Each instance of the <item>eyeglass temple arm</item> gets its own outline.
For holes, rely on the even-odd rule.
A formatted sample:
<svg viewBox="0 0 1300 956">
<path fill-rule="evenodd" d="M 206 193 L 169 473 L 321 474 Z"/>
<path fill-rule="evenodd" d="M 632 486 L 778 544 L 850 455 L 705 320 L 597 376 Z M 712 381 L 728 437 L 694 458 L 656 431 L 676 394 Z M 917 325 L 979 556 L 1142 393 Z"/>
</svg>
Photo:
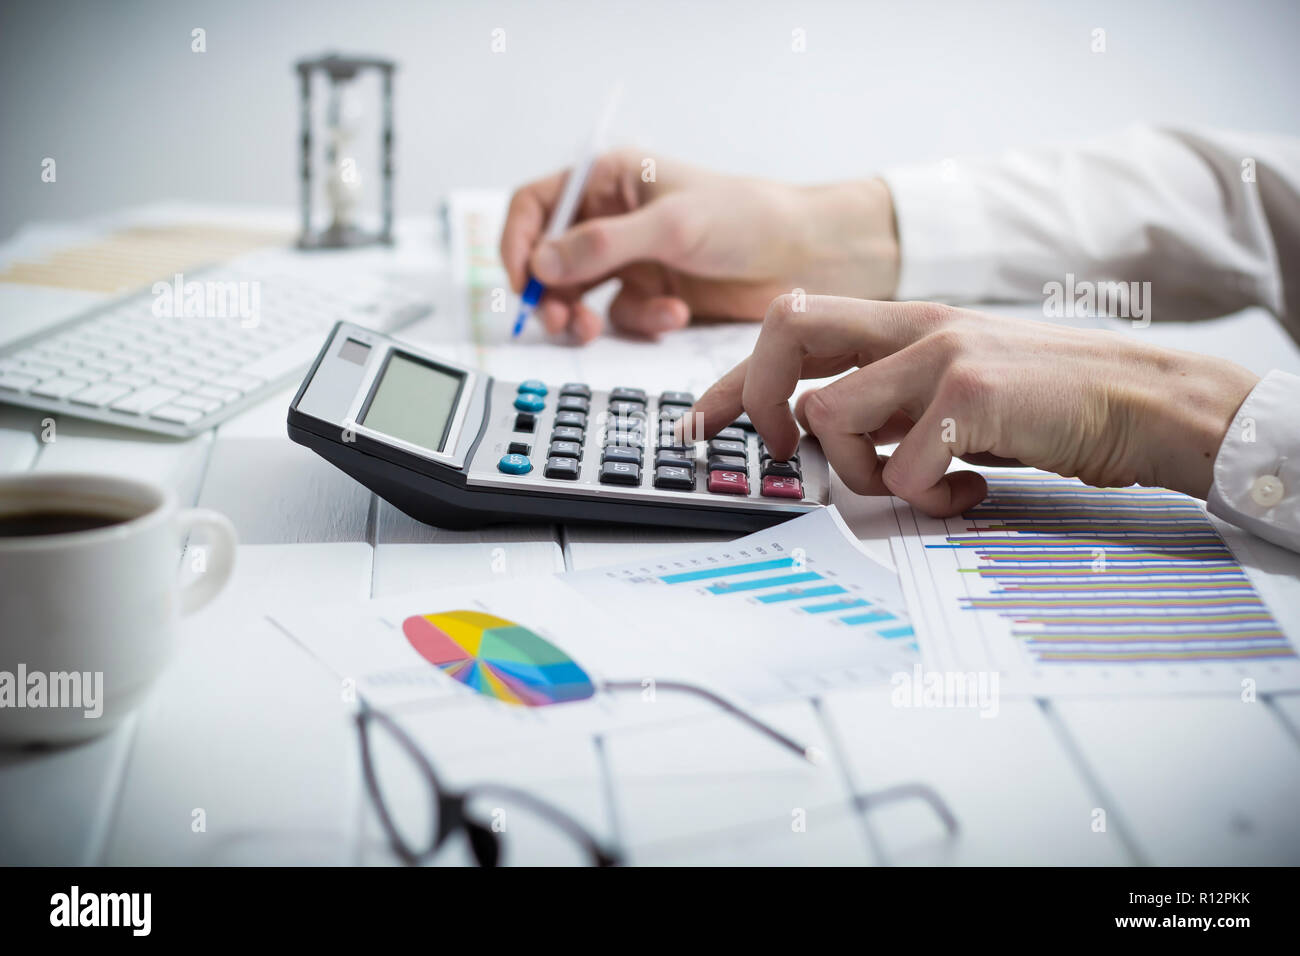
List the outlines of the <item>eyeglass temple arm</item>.
<svg viewBox="0 0 1300 956">
<path fill-rule="evenodd" d="M 724 698 L 701 686 L 679 681 L 653 679 L 654 689 L 673 690 L 693 695 L 709 701 L 802 758 L 814 764 L 820 764 L 820 755 L 816 748 L 802 744 L 763 721 L 751 713 L 738 707 Z M 602 689 L 612 691 L 643 691 L 647 687 L 640 681 L 606 681 L 601 684 Z"/>
<path fill-rule="evenodd" d="M 942 821 L 949 837 L 955 837 L 960 829 L 959 823 L 941 796 L 931 786 L 921 783 L 905 783 L 856 796 L 855 801 L 864 812 L 880 804 L 911 799 L 919 799 L 926 803 Z"/>
</svg>

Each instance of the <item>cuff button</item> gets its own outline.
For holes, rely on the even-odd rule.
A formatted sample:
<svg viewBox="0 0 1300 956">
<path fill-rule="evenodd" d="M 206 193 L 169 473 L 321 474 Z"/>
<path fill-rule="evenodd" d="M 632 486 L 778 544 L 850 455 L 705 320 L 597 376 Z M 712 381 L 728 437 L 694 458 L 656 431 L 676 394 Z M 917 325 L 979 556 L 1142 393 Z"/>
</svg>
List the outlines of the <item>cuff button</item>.
<svg viewBox="0 0 1300 956">
<path fill-rule="evenodd" d="M 1254 478 L 1250 488 L 1250 495 L 1252 500 L 1261 507 L 1270 508 L 1278 504 L 1284 496 L 1284 486 L 1280 479 L 1273 475 L 1264 475 Z"/>
</svg>

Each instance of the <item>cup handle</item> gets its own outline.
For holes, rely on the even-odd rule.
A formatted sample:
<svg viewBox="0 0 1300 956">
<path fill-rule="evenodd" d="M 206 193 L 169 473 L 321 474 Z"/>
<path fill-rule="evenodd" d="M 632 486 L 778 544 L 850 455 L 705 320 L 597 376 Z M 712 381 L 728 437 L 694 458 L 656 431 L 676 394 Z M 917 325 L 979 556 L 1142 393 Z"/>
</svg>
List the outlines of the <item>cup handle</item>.
<svg viewBox="0 0 1300 956">
<path fill-rule="evenodd" d="M 222 590 L 232 574 L 237 542 L 236 532 L 228 518 L 218 512 L 207 509 L 184 509 L 178 515 L 178 529 L 183 540 L 199 528 L 207 531 L 209 555 L 204 571 L 180 589 L 180 610 L 182 615 L 187 615 L 208 603 Z"/>
</svg>

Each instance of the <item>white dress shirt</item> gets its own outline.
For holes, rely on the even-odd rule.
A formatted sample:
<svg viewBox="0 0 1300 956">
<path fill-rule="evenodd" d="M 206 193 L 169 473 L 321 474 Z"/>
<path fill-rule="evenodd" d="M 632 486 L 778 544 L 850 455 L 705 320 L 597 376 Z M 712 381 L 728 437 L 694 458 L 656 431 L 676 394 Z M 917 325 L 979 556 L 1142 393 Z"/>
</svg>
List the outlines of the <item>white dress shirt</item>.
<svg viewBox="0 0 1300 956">
<path fill-rule="evenodd" d="M 957 301 L 1044 301 L 1046 282 L 1149 282 L 1149 318 L 1183 320 L 1221 316 L 1253 305 L 1269 308 L 1300 343 L 1300 140 L 1278 136 L 1133 127 L 1083 144 L 1014 151 L 994 158 L 947 160 L 937 165 L 896 169 L 884 175 L 893 195 L 902 255 L 897 298 Z M 1300 551 L 1300 378 L 1276 370 L 1263 378 L 1242 404 L 1217 455 L 1208 506 L 1218 516 L 1293 550 Z"/>
</svg>

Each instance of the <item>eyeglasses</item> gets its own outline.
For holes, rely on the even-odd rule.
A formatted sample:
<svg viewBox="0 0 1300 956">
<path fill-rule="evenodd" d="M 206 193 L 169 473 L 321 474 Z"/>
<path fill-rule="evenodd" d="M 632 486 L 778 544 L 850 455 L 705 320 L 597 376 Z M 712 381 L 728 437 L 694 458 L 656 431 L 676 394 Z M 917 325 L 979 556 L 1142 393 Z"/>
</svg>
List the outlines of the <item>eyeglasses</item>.
<svg viewBox="0 0 1300 956">
<path fill-rule="evenodd" d="M 423 751 L 395 720 L 362 700 L 355 718 L 367 791 L 391 846 L 406 864 L 417 865 L 430 861 L 453 837 L 463 834 L 476 864 L 493 868 L 502 861 L 504 837 L 526 843 L 547 845 L 547 860 L 602 867 L 623 863 L 621 853 L 607 846 L 567 811 L 516 787 L 488 782 L 457 791 L 444 784 Z M 957 820 L 939 794 L 923 783 L 906 783 L 853 797 L 854 807 L 863 814 L 883 804 L 919 798 L 939 817 L 950 840 L 959 832 Z M 661 682 L 658 687 L 681 690 L 708 698 L 752 726 L 815 763 L 815 751 L 803 747 L 760 720 L 695 685 Z M 608 690 L 643 689 L 631 682 L 605 685 Z"/>
</svg>

